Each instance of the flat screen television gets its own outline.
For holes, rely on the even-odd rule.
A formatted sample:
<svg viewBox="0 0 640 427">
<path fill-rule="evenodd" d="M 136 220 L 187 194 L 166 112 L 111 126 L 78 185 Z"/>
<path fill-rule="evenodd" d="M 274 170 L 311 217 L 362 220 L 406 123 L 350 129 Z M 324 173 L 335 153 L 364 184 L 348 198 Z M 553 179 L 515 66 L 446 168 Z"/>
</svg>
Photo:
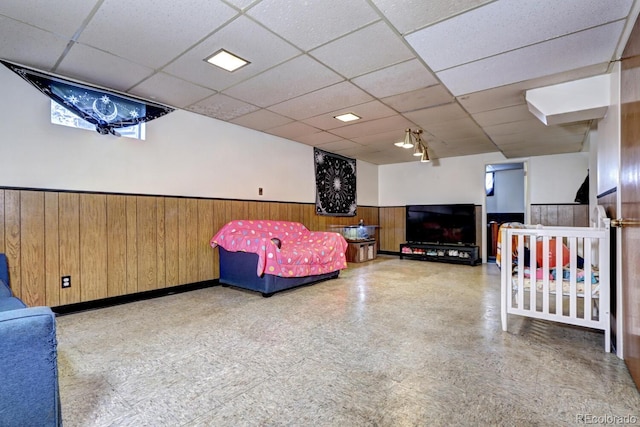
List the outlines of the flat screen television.
<svg viewBox="0 0 640 427">
<path fill-rule="evenodd" d="M 406 210 L 406 241 L 413 243 L 439 243 L 476 245 L 476 231 L 475 204 L 447 204 L 445 205 L 407 205 Z"/>
</svg>

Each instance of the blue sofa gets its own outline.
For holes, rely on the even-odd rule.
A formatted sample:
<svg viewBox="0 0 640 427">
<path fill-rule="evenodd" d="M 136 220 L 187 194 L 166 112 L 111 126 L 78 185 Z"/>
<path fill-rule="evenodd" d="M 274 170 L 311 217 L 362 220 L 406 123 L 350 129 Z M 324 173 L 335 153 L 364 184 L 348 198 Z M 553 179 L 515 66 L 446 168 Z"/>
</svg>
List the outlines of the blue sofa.
<svg viewBox="0 0 640 427">
<path fill-rule="evenodd" d="M 0 253 L 0 426 L 62 426 L 58 380 L 55 314 L 47 307 L 35 307 L 29 308 L 18 298 L 14 296 L 9 285 L 9 278 L 6 255 Z"/>
</svg>

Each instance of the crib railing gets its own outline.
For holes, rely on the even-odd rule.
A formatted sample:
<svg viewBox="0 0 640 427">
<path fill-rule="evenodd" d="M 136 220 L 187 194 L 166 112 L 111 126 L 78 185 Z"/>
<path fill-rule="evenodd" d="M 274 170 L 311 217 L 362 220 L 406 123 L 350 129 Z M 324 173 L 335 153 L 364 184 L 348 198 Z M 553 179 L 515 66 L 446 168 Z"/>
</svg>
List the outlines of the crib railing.
<svg viewBox="0 0 640 427">
<path fill-rule="evenodd" d="M 605 219 L 599 228 L 578 227 L 557 227 L 527 226 L 523 228 L 505 228 L 501 230 L 502 235 L 501 290 L 502 304 L 501 316 L 503 330 L 507 331 L 507 314 L 513 314 L 602 330 L 605 335 L 605 351 L 610 352 L 610 287 L 609 220 Z"/>
</svg>

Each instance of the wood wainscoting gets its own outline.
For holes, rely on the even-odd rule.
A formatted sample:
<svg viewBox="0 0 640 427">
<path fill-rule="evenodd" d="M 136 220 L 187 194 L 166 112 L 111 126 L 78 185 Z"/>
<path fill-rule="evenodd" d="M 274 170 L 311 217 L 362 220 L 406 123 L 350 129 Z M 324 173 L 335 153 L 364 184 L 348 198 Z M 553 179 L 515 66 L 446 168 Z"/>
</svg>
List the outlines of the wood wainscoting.
<svg viewBox="0 0 640 427">
<path fill-rule="evenodd" d="M 400 244 L 406 242 L 406 209 L 405 205 L 400 207 L 379 207 L 379 213 L 380 227 L 379 232 L 380 236 L 379 240 L 380 240 L 379 250 L 384 252 L 399 253 Z"/>
<path fill-rule="evenodd" d="M 530 208 L 531 215 L 530 220 L 530 224 L 539 224 L 549 226 L 564 226 L 589 227 L 589 205 L 571 203 L 569 204 L 532 204 Z"/>
<path fill-rule="evenodd" d="M 366 224 L 379 224 L 378 207 L 358 206 L 357 217 L 329 217 L 315 215 L 315 204 L 212 199 L 164 196 L 132 195 L 0 188 L 0 252 L 6 253 L 9 264 L 11 286 L 15 294 L 30 306 L 45 305 L 53 307 L 115 297 L 164 288 L 219 279 L 217 252 L 209 246 L 209 240 L 220 227 L 232 219 L 269 219 L 301 222 L 311 230 L 326 231 L 332 225 L 354 225 L 362 218 Z M 71 287 L 61 289 L 62 276 L 71 276 Z"/>
</svg>

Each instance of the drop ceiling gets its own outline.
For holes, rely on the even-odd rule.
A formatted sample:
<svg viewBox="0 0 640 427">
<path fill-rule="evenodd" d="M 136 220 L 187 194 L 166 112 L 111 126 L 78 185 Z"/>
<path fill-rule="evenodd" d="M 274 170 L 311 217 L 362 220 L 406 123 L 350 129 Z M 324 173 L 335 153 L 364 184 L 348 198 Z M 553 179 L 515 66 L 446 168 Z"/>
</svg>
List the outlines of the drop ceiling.
<svg viewBox="0 0 640 427">
<path fill-rule="evenodd" d="M 440 158 L 494 152 L 512 158 L 582 151 L 591 123 L 587 121 L 553 126 L 542 125 L 527 109 L 524 91 L 607 73 L 619 56 L 638 14 L 636 0 L 190 0 L 138 0 L 132 3 L 115 0 L 3 0 L 0 4 L 0 58 L 147 99 L 376 164 L 417 161 L 410 151 L 392 145 L 403 138 L 405 128 L 422 128 L 433 157 Z M 205 59 L 222 48 L 251 62 L 231 74 L 206 63 Z M 348 111 L 362 117 L 357 122 L 342 123 L 333 117 Z"/>
</svg>

